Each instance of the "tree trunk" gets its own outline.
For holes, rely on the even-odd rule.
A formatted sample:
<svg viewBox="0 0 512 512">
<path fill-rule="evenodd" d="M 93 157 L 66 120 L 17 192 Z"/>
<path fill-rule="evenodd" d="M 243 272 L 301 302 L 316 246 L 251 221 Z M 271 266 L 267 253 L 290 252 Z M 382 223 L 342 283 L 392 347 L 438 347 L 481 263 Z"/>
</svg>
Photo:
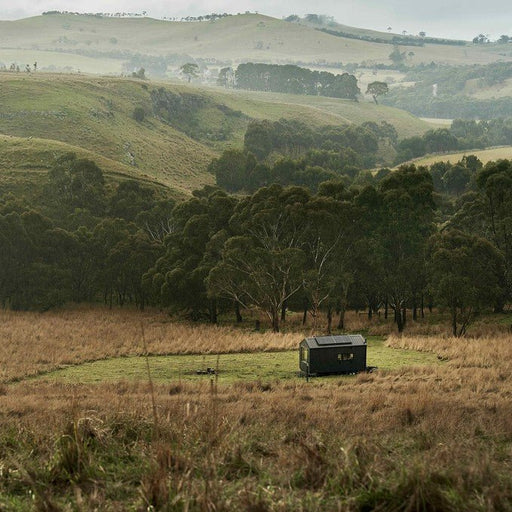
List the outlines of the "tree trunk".
<svg viewBox="0 0 512 512">
<path fill-rule="evenodd" d="M 281 322 L 285 322 L 286 320 L 286 314 L 287 306 L 286 301 L 285 301 L 282 306 L 281 311 Z"/>
<path fill-rule="evenodd" d="M 308 309 L 308 303 L 306 299 L 304 302 L 303 316 L 302 320 L 302 324 L 303 326 L 306 325 Z"/>
<path fill-rule="evenodd" d="M 345 327 L 344 321 L 345 313 L 345 308 L 343 304 L 342 304 L 340 308 L 339 316 L 338 327 L 337 325 L 338 330 L 343 330 Z"/>
<path fill-rule="evenodd" d="M 327 313 L 327 333 L 330 334 L 331 334 L 332 328 L 332 312 L 333 314 L 332 306 L 328 306 Z"/>
<path fill-rule="evenodd" d="M 238 302 L 235 302 L 235 309 L 236 321 L 237 323 L 241 323 L 243 320 L 240 310 L 240 306 Z"/>
<path fill-rule="evenodd" d="M 400 308 L 394 309 L 395 313 L 395 321 L 397 325 L 398 333 L 402 333 L 404 329 L 404 320 L 402 317 L 402 312 Z"/>
<path fill-rule="evenodd" d="M 272 329 L 274 333 L 280 332 L 279 331 L 279 316 L 277 308 L 273 308 L 271 312 L 271 317 Z"/>
<path fill-rule="evenodd" d="M 217 324 L 217 303 L 216 299 L 211 299 L 209 305 L 210 323 L 215 324 Z"/>
<path fill-rule="evenodd" d="M 386 321 L 388 318 L 388 307 L 389 307 L 388 303 L 388 299 L 386 297 L 385 304 L 384 317 Z"/>
</svg>

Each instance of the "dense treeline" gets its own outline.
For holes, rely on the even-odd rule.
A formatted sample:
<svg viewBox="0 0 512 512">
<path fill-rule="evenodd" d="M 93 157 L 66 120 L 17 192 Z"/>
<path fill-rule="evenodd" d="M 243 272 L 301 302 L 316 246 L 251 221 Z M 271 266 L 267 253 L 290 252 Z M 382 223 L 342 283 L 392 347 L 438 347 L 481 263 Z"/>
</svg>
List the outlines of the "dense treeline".
<svg viewBox="0 0 512 512">
<path fill-rule="evenodd" d="M 325 28 L 317 28 L 317 30 L 324 32 L 337 37 L 349 38 L 382 44 L 386 44 L 410 46 L 417 46 L 422 47 L 426 44 L 432 44 L 456 46 L 463 46 L 467 45 L 467 42 L 463 40 L 445 39 L 443 38 L 425 37 L 410 35 L 411 36 L 394 35 L 390 37 L 382 37 L 365 34 L 361 34 Z"/>
<path fill-rule="evenodd" d="M 212 162 L 209 168 L 210 172 L 216 176 L 217 184 L 227 191 L 234 192 L 242 190 L 252 192 L 263 186 L 275 183 L 286 185 L 305 185 L 315 190 L 321 182 L 342 176 L 348 176 L 352 180 L 361 169 L 374 167 L 377 162 L 379 148 L 383 146 L 394 146 L 397 142 L 397 133 L 394 127 L 386 122 L 376 123 L 367 121 L 361 125 L 327 126 L 315 128 L 295 120 L 282 119 L 275 122 L 264 120 L 249 123 L 244 139 L 244 150 L 227 150 L 217 159 Z"/>
<path fill-rule="evenodd" d="M 450 118 L 488 119 L 512 116 L 512 99 L 508 97 L 485 99 L 478 99 L 468 95 L 473 91 L 501 84 L 512 77 L 512 62 L 499 62 L 485 65 L 457 66 L 419 65 L 408 71 L 405 79 L 416 84 L 412 87 L 400 87 L 392 88 L 386 96 L 382 98 L 382 102 L 387 105 L 406 110 L 418 116 Z"/>
<path fill-rule="evenodd" d="M 71 301 L 76 302 L 102 300 L 110 304 L 132 302 L 143 308 L 146 303 L 146 293 L 142 286 L 142 277 L 161 252 L 161 240 L 172 227 L 168 224 L 174 201 L 158 197 L 154 189 L 144 188 L 134 181 L 121 182 L 113 191 L 107 186 L 102 172 L 93 161 L 78 159 L 73 153 L 60 158 L 50 172 L 41 196 L 24 200 L 9 194 L 1 198 L 0 205 L 0 300 L 3 306 L 15 309 L 46 309 Z"/>
<path fill-rule="evenodd" d="M 444 128 L 427 131 L 424 135 L 402 139 L 396 146 L 397 154 L 395 162 L 399 163 L 431 153 L 435 153 L 460 150 L 475 149 L 481 149 L 491 146 L 512 145 L 512 117 L 494 119 L 487 121 L 480 121 L 456 119 L 452 123 L 449 129 Z"/>
<path fill-rule="evenodd" d="M 376 32 L 349 32 L 339 29 L 340 25 L 331 16 L 314 14 L 306 14 L 303 18 L 294 14 L 284 18 L 284 21 L 295 23 L 304 23 L 310 25 L 317 25 L 317 30 L 339 37 L 349 38 L 384 44 L 399 44 L 413 46 L 422 46 L 426 43 L 434 44 L 453 45 L 466 45 L 467 41 L 450 39 L 427 37 L 424 32 L 420 32 L 418 36 L 412 35 L 403 35 L 393 34 L 378 36 Z"/>
<path fill-rule="evenodd" d="M 361 125 L 311 127 L 298 121 L 282 119 L 273 123 L 267 120 L 250 122 L 244 138 L 244 146 L 242 150 L 231 149 L 224 151 L 218 159 L 214 159 L 208 170 L 214 175 L 219 186 L 229 192 L 255 192 L 258 188 L 274 183 L 285 185 L 304 185 L 315 191 L 323 181 L 331 179 L 342 179 L 346 184 L 375 182 L 372 176 L 366 169 L 392 162 L 396 165 L 427 154 L 461 150 L 482 149 L 489 146 L 512 145 L 512 118 L 501 118 L 488 121 L 454 120 L 450 128 L 432 129 L 421 135 L 398 140 L 396 129 L 388 122 L 366 122 Z M 379 161 L 383 153 L 394 155 L 385 162 Z"/>
<path fill-rule="evenodd" d="M 356 77 L 347 73 L 338 75 L 324 71 L 314 71 L 294 65 L 276 65 L 256 63 L 245 63 L 238 66 L 235 72 L 235 81 L 236 87 L 242 89 L 311 95 L 315 95 L 356 100 L 360 92 Z"/>
<path fill-rule="evenodd" d="M 459 164 L 469 173 L 465 195 L 459 189 L 456 207 L 439 210 L 440 198 L 433 187 L 436 180 L 447 188 L 451 174 L 459 174 L 451 167 L 426 169 L 408 166 L 382 176 L 378 182 L 362 186 L 347 186 L 339 181 L 325 181 L 314 192 L 304 187 L 273 184 L 240 199 L 212 186 L 196 192 L 191 199 L 177 204 L 130 180 L 113 187 L 106 184 L 102 172 L 94 163 L 68 155 L 60 159 L 50 173 L 38 210 L 9 195 L 0 202 L 0 299 L 4 307 L 16 309 L 46 309 L 70 301 L 103 301 L 109 304 L 151 304 L 187 313 L 191 318 L 216 322 L 218 313 L 230 313 L 239 321 L 245 308 L 256 308 L 267 315 L 274 330 L 278 330 L 287 310 L 303 311 L 316 325 L 320 310 L 327 313 L 329 331 L 337 314 L 337 327 L 342 328 L 346 308 L 367 308 L 370 315 L 382 309 L 385 315 L 392 314 L 400 331 L 406 327 L 408 309 L 416 319 L 427 305 L 444 305 L 451 311 L 453 334 L 463 335 L 474 314 L 486 308 L 502 309 L 512 297 L 512 163 L 505 160 L 483 166 L 472 156 Z"/>
</svg>

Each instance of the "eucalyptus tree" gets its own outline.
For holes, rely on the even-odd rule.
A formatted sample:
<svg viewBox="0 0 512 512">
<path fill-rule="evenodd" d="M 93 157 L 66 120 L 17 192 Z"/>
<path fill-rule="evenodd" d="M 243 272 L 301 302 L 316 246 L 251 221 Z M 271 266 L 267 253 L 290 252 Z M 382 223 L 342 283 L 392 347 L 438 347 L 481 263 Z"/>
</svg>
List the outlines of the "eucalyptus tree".
<svg viewBox="0 0 512 512">
<path fill-rule="evenodd" d="M 465 234 L 459 231 L 447 231 L 436 235 L 431 239 L 430 280 L 433 294 L 439 303 L 447 307 L 450 311 L 453 336 L 463 336 L 476 313 L 485 308 L 494 306 L 495 302 L 502 294 L 503 256 L 492 244 L 482 238 Z"/>
<path fill-rule="evenodd" d="M 210 295 L 229 298 L 237 302 L 244 308 L 255 307 L 267 315 L 275 332 L 280 330 L 280 314 L 287 301 L 303 287 L 303 266 L 305 261 L 304 238 L 307 223 L 304 206 L 311 198 L 310 191 L 300 187 L 283 188 L 277 184 L 261 189 L 251 196 L 242 199 L 235 209 L 229 223 L 233 236 L 227 239 L 222 250 L 222 259 L 210 271 L 207 280 Z"/>
<path fill-rule="evenodd" d="M 485 212 L 487 219 L 489 240 L 497 247 L 504 257 L 507 299 L 512 299 L 512 161 L 506 160 L 488 163 L 477 175 L 477 183 L 484 195 Z"/>
<path fill-rule="evenodd" d="M 466 233 L 483 237 L 492 243 L 501 253 L 504 259 L 504 295 L 496 304 L 496 309 L 502 309 L 507 300 L 512 299 L 512 162 L 507 159 L 494 162 L 490 162 L 477 172 L 476 176 L 477 190 L 468 192 L 461 197 L 457 204 L 457 211 L 449 223 L 450 226 L 461 230 Z"/>
<path fill-rule="evenodd" d="M 164 238 L 164 253 L 148 271 L 143 278 L 147 288 L 151 288 L 156 301 L 162 305 L 167 306 L 179 311 L 185 311 L 194 319 L 200 319 L 206 312 L 211 322 L 216 322 L 217 312 L 216 296 L 207 296 L 205 280 L 212 266 L 216 264 L 215 253 L 211 241 L 219 231 L 227 229 L 236 200 L 217 188 L 207 187 L 201 191 L 196 191 L 191 199 L 176 205 L 171 214 L 172 231 Z"/>
<path fill-rule="evenodd" d="M 425 272 L 427 240 L 434 231 L 434 207 L 432 178 L 425 168 L 417 168 L 412 165 L 402 167 L 397 171 L 387 176 L 380 184 L 380 193 L 382 197 L 382 215 L 379 230 L 379 236 L 382 249 L 385 292 L 394 313 L 399 332 L 403 331 L 406 319 L 406 307 L 412 298 L 423 292 L 426 282 L 423 277 Z"/>
</svg>

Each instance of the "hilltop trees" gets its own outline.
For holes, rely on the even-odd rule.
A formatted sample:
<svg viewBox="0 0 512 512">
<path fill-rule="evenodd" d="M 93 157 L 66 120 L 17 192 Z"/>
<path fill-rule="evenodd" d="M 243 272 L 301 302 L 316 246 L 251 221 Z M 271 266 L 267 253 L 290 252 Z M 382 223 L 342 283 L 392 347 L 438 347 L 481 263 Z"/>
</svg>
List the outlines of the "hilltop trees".
<svg viewBox="0 0 512 512">
<path fill-rule="evenodd" d="M 235 74 L 236 87 L 243 89 L 279 92 L 295 94 L 318 95 L 347 99 L 356 100 L 360 92 L 355 76 L 345 73 L 338 75 L 323 71 L 319 72 L 293 65 L 276 65 L 253 63 L 239 64 Z"/>
</svg>

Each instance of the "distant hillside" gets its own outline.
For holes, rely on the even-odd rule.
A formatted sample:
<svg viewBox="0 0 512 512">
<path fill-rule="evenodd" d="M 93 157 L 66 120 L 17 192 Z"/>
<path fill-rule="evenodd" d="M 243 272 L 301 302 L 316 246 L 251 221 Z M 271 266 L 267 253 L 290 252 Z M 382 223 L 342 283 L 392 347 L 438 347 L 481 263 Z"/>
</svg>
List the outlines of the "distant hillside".
<svg viewBox="0 0 512 512">
<path fill-rule="evenodd" d="M 314 28 L 257 14 L 246 14 L 226 17 L 215 21 L 191 22 L 175 22 L 145 18 L 115 18 L 54 14 L 20 20 L 0 22 L 0 61 L 6 64 L 13 60 L 31 64 L 38 58 L 47 67 L 60 67 L 59 52 L 66 52 L 100 60 L 102 72 L 119 73 L 119 63 L 127 61 L 133 54 L 198 58 L 215 65 L 234 64 L 247 61 L 282 63 L 286 62 L 333 65 L 364 62 L 369 66 L 380 63 L 389 64 L 390 45 L 347 37 L 340 37 L 319 31 Z M 456 64 L 486 63 L 505 59 L 512 60 L 512 55 L 503 54 L 503 48 L 485 47 L 470 44 L 462 46 L 426 44 L 421 47 L 404 45 L 400 47 L 414 64 L 430 62 Z M 89 72 L 91 62 L 77 58 L 75 62 L 65 57 L 66 66 Z M 352 33 L 363 33 L 363 29 L 353 29 Z M 13 49 L 19 52 L 19 59 Z M 51 54 L 41 55 L 43 51 Z"/>
<path fill-rule="evenodd" d="M 440 161 L 447 162 L 454 164 L 460 161 L 465 156 L 474 155 L 485 164 L 490 161 L 494 161 L 502 159 L 512 160 L 512 146 L 505 146 L 481 150 L 470 150 L 451 153 L 429 155 L 414 160 L 411 162 L 418 166 L 430 166 L 435 163 Z"/>
<path fill-rule="evenodd" d="M 35 73 L 30 74 L 3 72 L 0 76 L 0 134 L 6 135 L 0 139 L 0 179 L 13 180 L 13 169 L 30 180 L 49 168 L 57 156 L 68 151 L 74 151 L 97 161 L 108 173 L 134 176 L 170 187 L 180 193 L 187 193 L 206 184 L 212 184 L 215 178 L 205 170 L 211 160 L 227 147 L 241 147 L 246 128 L 251 119 L 297 119 L 316 126 L 356 123 L 385 120 L 394 124 L 401 137 L 420 134 L 428 130 L 429 125 L 405 112 L 383 106 L 328 98 L 227 90 L 130 79 Z M 142 112 L 143 119 L 138 121 L 133 118 L 136 109 Z"/>
</svg>

